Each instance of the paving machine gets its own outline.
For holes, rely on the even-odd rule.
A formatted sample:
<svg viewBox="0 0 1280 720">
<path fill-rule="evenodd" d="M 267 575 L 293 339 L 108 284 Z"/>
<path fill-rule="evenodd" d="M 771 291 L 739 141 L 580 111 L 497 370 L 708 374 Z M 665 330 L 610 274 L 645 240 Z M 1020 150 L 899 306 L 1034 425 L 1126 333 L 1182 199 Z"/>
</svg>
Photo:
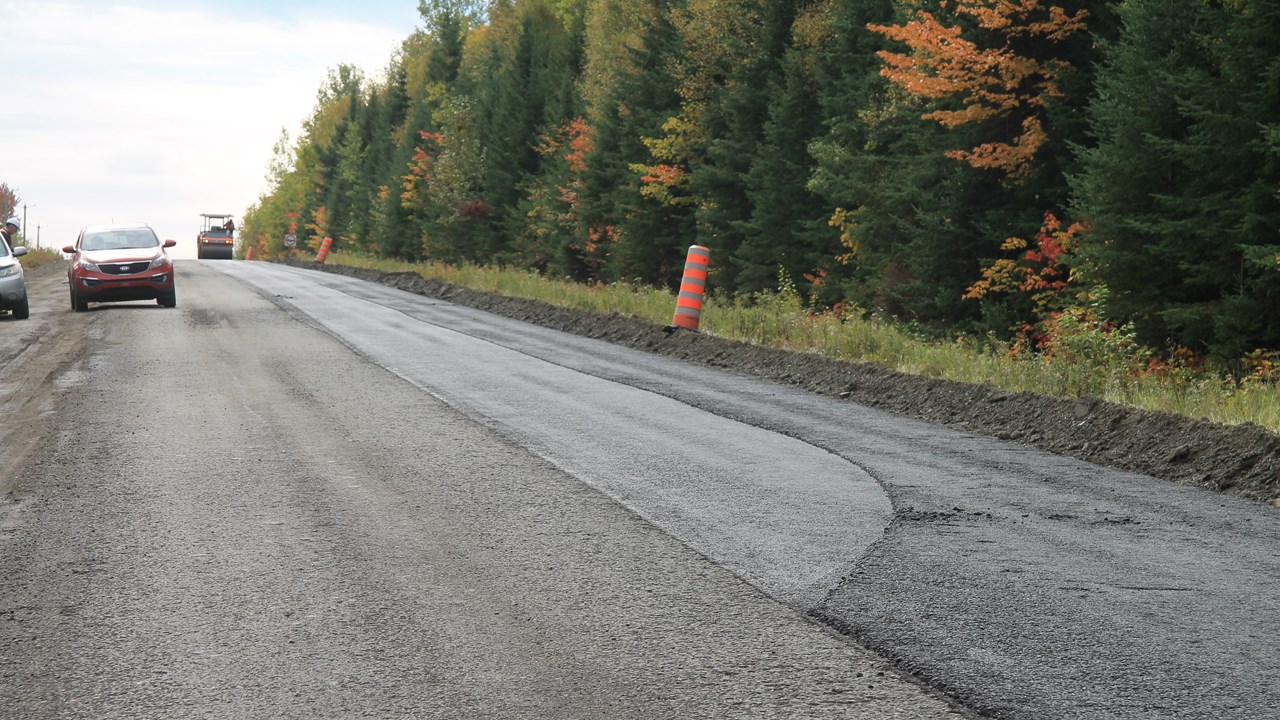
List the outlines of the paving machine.
<svg viewBox="0 0 1280 720">
<path fill-rule="evenodd" d="M 230 214 L 200 214 L 203 220 L 201 229 L 197 237 L 197 259 L 232 259 L 234 252 L 234 223 Z"/>
</svg>

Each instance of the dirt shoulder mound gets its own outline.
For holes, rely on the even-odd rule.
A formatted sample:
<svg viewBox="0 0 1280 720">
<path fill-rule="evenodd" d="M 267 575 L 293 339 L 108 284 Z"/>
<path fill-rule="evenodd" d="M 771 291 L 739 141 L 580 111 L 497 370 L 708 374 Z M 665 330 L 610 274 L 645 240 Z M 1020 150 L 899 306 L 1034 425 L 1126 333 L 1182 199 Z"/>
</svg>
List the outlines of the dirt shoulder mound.
<svg viewBox="0 0 1280 720">
<path fill-rule="evenodd" d="M 909 375 L 869 364 L 838 361 L 810 354 L 771 349 L 685 330 L 676 330 L 640 319 L 552 306 L 541 302 L 498 295 L 425 279 L 414 273 L 388 273 L 345 266 L 294 261 L 297 266 L 357 277 L 543 326 L 764 379 L 937 424 L 1007 440 L 1098 464 L 1280 505 L 1280 436 L 1256 425 L 1228 426 L 1162 412 L 1150 412 L 1093 399 L 1066 399 Z"/>
</svg>

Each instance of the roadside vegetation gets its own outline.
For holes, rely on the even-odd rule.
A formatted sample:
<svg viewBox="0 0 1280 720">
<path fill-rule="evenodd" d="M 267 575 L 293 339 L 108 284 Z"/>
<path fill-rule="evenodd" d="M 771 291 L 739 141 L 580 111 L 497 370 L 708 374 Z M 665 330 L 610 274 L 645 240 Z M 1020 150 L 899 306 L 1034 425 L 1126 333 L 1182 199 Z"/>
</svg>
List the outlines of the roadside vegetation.
<svg viewBox="0 0 1280 720">
<path fill-rule="evenodd" d="M 711 249 L 706 332 L 929 375 L 1065 396 L 1085 395 L 1227 423 L 1254 422 L 1280 432 L 1276 398 L 1280 337 L 1280 94 L 1280 2 L 1169 2 L 1160 0 L 422 0 L 423 27 L 405 39 L 376 76 L 346 65 L 330 71 L 299 137 L 282 132 L 267 169 L 268 189 L 244 215 L 237 254 L 266 260 L 316 248 L 328 237 L 336 254 L 467 277 L 452 282 L 669 322 L 670 300 L 690 244 Z"/>
<path fill-rule="evenodd" d="M 15 246 L 26 246 L 29 252 L 20 260 L 23 268 L 29 270 L 58 261 L 62 261 L 63 257 L 57 250 L 34 247 L 30 242 L 31 238 L 24 236 L 20 230 L 17 237 L 9 243 Z M 0 222 L 17 215 L 19 208 L 23 206 L 23 201 L 14 189 L 6 182 L 0 181 Z"/>
<path fill-rule="evenodd" d="M 31 270 L 58 262 L 66 262 L 63 256 L 59 251 L 43 248 L 34 248 L 28 247 L 28 253 L 21 260 L 22 265 L 25 270 Z"/>
<path fill-rule="evenodd" d="M 1128 330 L 1098 326 L 1079 319 L 1061 321 L 1050 352 L 1029 352 L 1022 343 L 990 336 L 941 338 L 935 333 L 857 312 L 814 309 L 783 279 L 784 290 L 745 296 L 709 295 L 704 303 L 700 330 L 719 336 L 791 351 L 810 352 L 845 361 L 872 363 L 905 373 L 1063 397 L 1092 397 L 1154 411 L 1163 411 L 1224 424 L 1252 423 L 1280 433 L 1280 352 L 1259 352 L 1232 366 L 1190 356 L 1164 360 L 1133 342 Z M 532 299 L 559 306 L 639 317 L 657 324 L 670 324 L 676 302 L 669 290 L 620 282 L 587 285 L 568 279 L 551 279 L 530 271 L 434 262 L 409 262 L 347 252 L 328 256 L 327 264 L 342 264 L 388 272 L 413 272 L 430 279 L 509 296 Z"/>
</svg>

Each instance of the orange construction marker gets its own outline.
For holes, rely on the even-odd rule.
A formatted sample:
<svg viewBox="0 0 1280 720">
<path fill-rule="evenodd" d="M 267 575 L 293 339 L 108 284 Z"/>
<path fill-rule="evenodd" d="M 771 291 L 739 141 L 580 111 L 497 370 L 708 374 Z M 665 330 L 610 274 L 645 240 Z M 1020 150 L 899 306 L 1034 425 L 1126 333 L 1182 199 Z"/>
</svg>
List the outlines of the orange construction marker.
<svg viewBox="0 0 1280 720">
<path fill-rule="evenodd" d="M 694 330 L 698 329 L 706 284 L 710 253 L 709 248 L 694 245 L 689 248 L 672 322 L 673 326 Z"/>
<path fill-rule="evenodd" d="M 316 262 L 322 264 L 324 263 L 330 251 L 332 244 L 332 237 L 324 237 L 316 256 Z"/>
</svg>

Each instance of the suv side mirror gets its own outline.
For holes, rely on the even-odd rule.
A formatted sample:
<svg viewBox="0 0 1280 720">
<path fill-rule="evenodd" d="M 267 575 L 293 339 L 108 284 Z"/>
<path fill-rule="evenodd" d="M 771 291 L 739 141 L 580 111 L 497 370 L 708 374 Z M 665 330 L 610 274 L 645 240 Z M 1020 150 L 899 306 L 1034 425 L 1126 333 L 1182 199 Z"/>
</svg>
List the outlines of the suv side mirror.
<svg viewBox="0 0 1280 720">
<path fill-rule="evenodd" d="M 27 254 L 28 250 L 25 246 L 20 246 L 12 248 L 12 253 L 14 257 L 20 257 Z"/>
<path fill-rule="evenodd" d="M 163 242 L 163 248 L 170 248 L 176 246 L 177 242 L 171 239 L 168 239 Z"/>
<path fill-rule="evenodd" d="M 71 254 L 71 255 L 75 254 L 76 250 L 74 245 L 67 245 L 62 248 L 62 252 L 66 254 Z"/>
</svg>

